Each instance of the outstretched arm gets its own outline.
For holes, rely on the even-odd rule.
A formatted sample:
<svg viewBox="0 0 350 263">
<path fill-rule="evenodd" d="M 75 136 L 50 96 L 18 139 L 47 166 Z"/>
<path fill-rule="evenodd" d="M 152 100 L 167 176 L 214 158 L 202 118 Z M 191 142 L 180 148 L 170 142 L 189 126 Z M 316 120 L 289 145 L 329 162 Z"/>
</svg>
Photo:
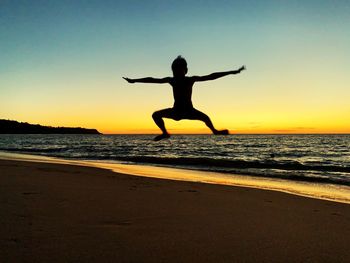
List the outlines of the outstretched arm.
<svg viewBox="0 0 350 263">
<path fill-rule="evenodd" d="M 127 82 L 132 83 L 154 83 L 158 84 L 169 83 L 170 79 L 170 77 L 162 78 L 156 78 L 148 77 L 144 78 L 134 79 L 123 77 Z"/>
<path fill-rule="evenodd" d="M 192 77 L 194 81 L 204 81 L 213 80 L 229 75 L 233 74 L 237 74 L 246 69 L 246 68 L 247 67 L 243 66 L 238 69 L 238 70 L 222 72 L 218 72 L 203 76 L 194 76 Z"/>
</svg>

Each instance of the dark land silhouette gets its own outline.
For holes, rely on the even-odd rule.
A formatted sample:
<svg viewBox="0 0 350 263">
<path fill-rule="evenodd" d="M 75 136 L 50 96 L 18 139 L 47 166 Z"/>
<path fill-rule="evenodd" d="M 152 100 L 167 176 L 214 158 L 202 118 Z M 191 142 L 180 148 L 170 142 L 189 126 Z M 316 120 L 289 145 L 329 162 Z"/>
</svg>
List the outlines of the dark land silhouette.
<svg viewBox="0 0 350 263">
<path fill-rule="evenodd" d="M 95 129 L 89 129 L 78 127 L 58 127 L 44 126 L 37 124 L 30 124 L 25 122 L 21 122 L 10 120 L 5 120 L 1 119 L 0 122 L 0 134 L 102 134 Z"/>
<path fill-rule="evenodd" d="M 178 121 L 184 119 L 195 120 L 199 120 L 205 123 L 208 128 L 216 135 L 225 135 L 229 134 L 229 130 L 217 130 L 214 126 L 210 118 L 204 113 L 194 108 L 192 102 L 192 89 L 195 82 L 200 82 L 214 80 L 232 74 L 237 74 L 246 69 L 244 65 L 237 70 L 222 72 L 218 72 L 203 76 L 186 76 L 188 70 L 186 61 L 183 57 L 179 56 L 173 61 L 172 65 L 173 77 L 157 78 L 150 77 L 134 79 L 124 77 L 124 79 L 130 83 L 144 83 L 167 84 L 171 84 L 173 91 L 174 103 L 173 107 L 160 110 L 153 113 L 152 117 L 157 126 L 162 130 L 162 134 L 155 137 L 155 141 L 171 137 L 165 127 L 165 124 L 162 118 L 169 118 Z"/>
</svg>

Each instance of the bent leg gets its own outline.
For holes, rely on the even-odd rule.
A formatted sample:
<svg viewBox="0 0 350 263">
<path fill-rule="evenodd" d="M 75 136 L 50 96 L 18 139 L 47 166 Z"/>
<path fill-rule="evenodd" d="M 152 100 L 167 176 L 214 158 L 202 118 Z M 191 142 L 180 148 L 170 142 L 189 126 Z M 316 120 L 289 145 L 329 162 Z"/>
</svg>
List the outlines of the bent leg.
<svg viewBox="0 0 350 263">
<path fill-rule="evenodd" d="M 157 126 L 161 129 L 162 133 L 162 134 L 155 137 L 154 140 L 157 141 L 161 140 L 162 139 L 169 138 L 170 136 L 165 127 L 165 124 L 162 118 L 172 118 L 173 114 L 173 110 L 170 108 L 166 109 L 165 109 L 157 111 L 152 114 L 152 117 Z"/>
<path fill-rule="evenodd" d="M 225 129 L 226 130 L 217 130 L 214 126 L 211 120 L 207 115 L 200 111 L 195 109 L 194 108 L 191 114 L 190 119 L 194 120 L 198 120 L 203 121 L 206 125 L 213 133 L 213 134 L 220 135 L 225 135 L 229 134 L 229 131 Z"/>
</svg>

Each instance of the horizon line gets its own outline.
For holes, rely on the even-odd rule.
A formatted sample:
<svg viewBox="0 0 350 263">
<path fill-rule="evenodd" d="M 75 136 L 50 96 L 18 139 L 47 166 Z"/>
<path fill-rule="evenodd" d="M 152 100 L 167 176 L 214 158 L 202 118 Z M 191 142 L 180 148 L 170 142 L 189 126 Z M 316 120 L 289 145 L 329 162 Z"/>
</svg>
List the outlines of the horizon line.
<svg viewBox="0 0 350 263">
<path fill-rule="evenodd" d="M 329 132 L 327 133 L 232 133 L 224 136 L 237 135 L 350 135 L 350 132 L 342 133 L 333 132 L 335 133 Z M 102 135 L 159 135 L 159 133 L 102 133 Z M 213 135 L 215 134 L 207 133 L 173 133 L 175 134 L 170 134 L 171 136 L 182 135 Z"/>
</svg>

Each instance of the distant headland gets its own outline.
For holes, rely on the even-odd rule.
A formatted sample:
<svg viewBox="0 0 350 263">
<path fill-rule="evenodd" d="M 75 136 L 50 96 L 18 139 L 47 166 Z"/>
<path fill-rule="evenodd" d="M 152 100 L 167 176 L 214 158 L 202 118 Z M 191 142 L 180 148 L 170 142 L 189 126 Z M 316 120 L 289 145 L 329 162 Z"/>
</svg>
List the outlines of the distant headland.
<svg viewBox="0 0 350 263">
<path fill-rule="evenodd" d="M 94 129 L 89 129 L 78 127 L 58 127 L 44 126 L 37 124 L 31 124 L 24 122 L 19 122 L 17 121 L 0 119 L 0 134 L 102 134 L 98 130 Z"/>
</svg>

